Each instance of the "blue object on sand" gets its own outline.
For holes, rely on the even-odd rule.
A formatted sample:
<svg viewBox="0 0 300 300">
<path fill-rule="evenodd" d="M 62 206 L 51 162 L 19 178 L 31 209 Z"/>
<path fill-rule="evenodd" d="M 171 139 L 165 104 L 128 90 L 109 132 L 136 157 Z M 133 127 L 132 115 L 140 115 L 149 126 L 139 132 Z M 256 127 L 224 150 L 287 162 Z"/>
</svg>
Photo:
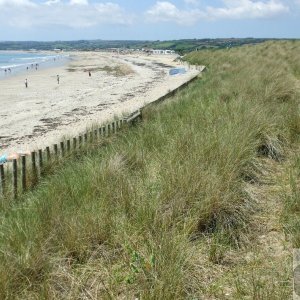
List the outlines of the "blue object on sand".
<svg viewBox="0 0 300 300">
<path fill-rule="evenodd" d="M 184 68 L 173 68 L 169 70 L 169 75 L 185 74 L 186 73 L 186 69 Z"/>
<path fill-rule="evenodd" d="M 0 164 L 3 164 L 7 162 L 7 155 L 4 155 L 0 156 Z"/>
</svg>

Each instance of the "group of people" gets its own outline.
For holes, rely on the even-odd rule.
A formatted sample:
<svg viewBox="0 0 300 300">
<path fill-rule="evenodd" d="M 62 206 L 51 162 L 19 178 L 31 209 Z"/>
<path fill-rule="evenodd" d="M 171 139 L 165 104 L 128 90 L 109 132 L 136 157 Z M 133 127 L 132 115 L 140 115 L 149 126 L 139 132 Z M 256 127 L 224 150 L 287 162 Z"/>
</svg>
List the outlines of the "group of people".
<svg viewBox="0 0 300 300">
<path fill-rule="evenodd" d="M 8 69 L 4 69 L 5 74 L 7 74 L 7 72 L 11 73 L 11 69 L 9 67 Z"/>
<path fill-rule="evenodd" d="M 24 84 L 25 82 L 25 88 L 28 88 L 28 80 L 26 77 Z M 58 74 L 56 78 L 58 85 L 60 82 L 60 77 Z M 91 77 L 91 71 L 88 71 L 89 77 Z"/>
<path fill-rule="evenodd" d="M 37 70 L 39 66 L 39 65 L 37 62 L 35 65 L 35 69 Z M 31 68 L 34 68 L 34 64 L 31 64 Z M 27 66 L 27 72 L 29 70 L 29 66 Z"/>
<path fill-rule="evenodd" d="M 22 156 L 24 155 L 28 155 L 31 153 L 28 151 L 20 151 L 10 154 L 6 154 L 0 155 L 0 165 L 3 164 L 7 163 L 9 161 L 13 161 L 14 159 L 18 159 Z M 25 88 L 28 88 L 28 80 L 26 77 L 24 84 L 25 84 Z M 56 76 L 57 84 L 61 83 L 60 82 L 60 76 L 58 75 Z M 88 74 L 90 78 L 91 76 L 91 71 L 88 71 Z M 38 64 L 37 63 L 36 66 L 36 70 L 38 66 Z M 9 68 L 8 70 L 11 72 L 11 71 Z M 6 68 L 5 71 L 6 72 L 7 72 Z M 33 69 L 33 64 L 32 67 Z M 28 71 L 28 66 L 27 69 Z"/>
<path fill-rule="evenodd" d="M 28 80 L 26 77 L 24 84 L 25 84 L 25 88 L 28 88 Z M 57 75 L 57 82 L 59 85 L 60 81 L 60 77 L 61 76 Z"/>
</svg>

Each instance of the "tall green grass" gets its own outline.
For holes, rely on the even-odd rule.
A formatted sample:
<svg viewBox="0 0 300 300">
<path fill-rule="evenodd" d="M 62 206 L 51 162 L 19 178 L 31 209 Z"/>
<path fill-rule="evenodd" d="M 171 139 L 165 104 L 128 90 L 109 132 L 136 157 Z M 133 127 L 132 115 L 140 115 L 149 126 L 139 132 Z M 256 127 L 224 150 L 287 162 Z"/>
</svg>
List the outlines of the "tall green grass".
<svg viewBox="0 0 300 300">
<path fill-rule="evenodd" d="M 15 206 L 4 209 L 0 214 L 0 299 L 198 299 L 211 297 L 210 280 L 203 281 L 203 273 L 207 273 L 207 258 L 212 270 L 218 265 L 222 265 L 224 257 L 228 251 L 247 245 L 251 216 L 256 213 L 258 199 L 249 192 L 249 186 L 262 184 L 261 180 L 264 167 L 261 156 L 281 162 L 286 158 L 288 149 L 297 143 L 300 133 L 299 102 L 295 67 L 300 43 L 275 42 L 254 46 L 250 46 L 221 51 L 206 51 L 189 54 L 186 59 L 190 62 L 208 65 L 208 73 L 164 104 L 144 111 L 144 121 L 134 128 L 124 131 L 104 147 L 83 154 L 80 159 L 61 168 L 43 182 L 39 188 L 29 193 Z"/>
</svg>

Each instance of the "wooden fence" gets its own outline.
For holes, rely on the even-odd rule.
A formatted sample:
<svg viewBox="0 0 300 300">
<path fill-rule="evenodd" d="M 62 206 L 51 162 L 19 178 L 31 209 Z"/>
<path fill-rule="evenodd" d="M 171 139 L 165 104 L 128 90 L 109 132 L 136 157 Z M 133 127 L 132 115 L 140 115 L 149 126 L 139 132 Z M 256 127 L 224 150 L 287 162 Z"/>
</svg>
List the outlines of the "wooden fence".
<svg viewBox="0 0 300 300">
<path fill-rule="evenodd" d="M 178 91 L 188 85 L 198 77 L 197 75 L 179 87 L 156 100 L 146 105 L 141 109 L 134 112 L 125 118 L 120 119 L 108 124 L 99 126 L 76 137 L 62 141 L 58 144 L 55 144 L 51 147 L 47 146 L 46 148 L 31 152 L 30 156 L 22 155 L 19 160 L 14 159 L 11 164 L 0 164 L 0 196 L 4 197 L 9 196 L 16 198 L 22 193 L 27 191 L 35 186 L 47 172 L 47 167 L 52 166 L 66 158 L 66 157 L 79 152 L 86 148 L 86 146 L 90 145 L 114 134 L 118 132 L 122 127 L 131 125 L 142 119 L 143 110 L 151 105 L 155 105 L 174 95 Z"/>
</svg>

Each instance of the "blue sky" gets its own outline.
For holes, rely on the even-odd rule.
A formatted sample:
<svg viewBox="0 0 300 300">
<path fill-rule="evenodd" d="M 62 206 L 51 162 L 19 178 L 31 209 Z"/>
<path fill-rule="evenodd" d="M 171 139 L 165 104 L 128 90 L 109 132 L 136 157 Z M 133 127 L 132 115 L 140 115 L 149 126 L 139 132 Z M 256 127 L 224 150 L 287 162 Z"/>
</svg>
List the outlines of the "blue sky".
<svg viewBox="0 0 300 300">
<path fill-rule="evenodd" d="M 188 0 L 145 1 L 133 0 L 111 0 L 107 1 L 95 0 L 0 0 L 0 40 L 65 40 L 88 39 L 110 39 L 159 40 L 189 38 L 245 37 L 300 38 L 300 0 Z"/>
</svg>

